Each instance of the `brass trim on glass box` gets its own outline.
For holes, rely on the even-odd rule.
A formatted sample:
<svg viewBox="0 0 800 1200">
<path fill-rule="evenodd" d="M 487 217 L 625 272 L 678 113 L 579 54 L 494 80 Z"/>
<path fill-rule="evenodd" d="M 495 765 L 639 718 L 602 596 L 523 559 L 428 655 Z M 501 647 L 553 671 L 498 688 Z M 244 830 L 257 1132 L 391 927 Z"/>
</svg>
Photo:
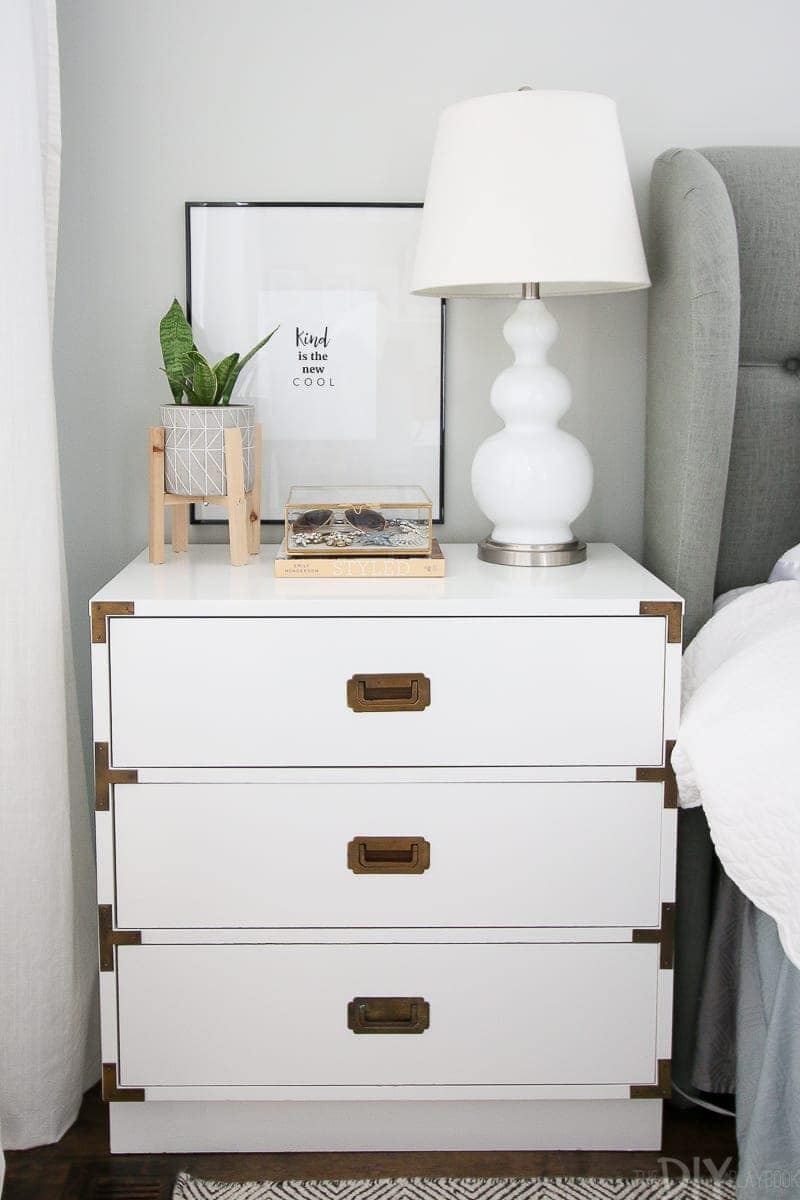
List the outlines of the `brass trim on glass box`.
<svg viewBox="0 0 800 1200">
<path fill-rule="evenodd" d="M 664 786 L 664 808 L 671 809 L 678 808 L 678 792 L 676 778 L 671 763 L 672 755 L 675 744 L 675 740 L 668 740 L 665 744 L 664 756 L 665 762 L 664 767 L 637 767 L 636 772 L 636 782 L 662 782 Z"/>
<path fill-rule="evenodd" d="M 349 842 L 347 849 L 347 867 L 356 874 L 421 874 L 430 867 L 430 845 L 426 839 L 421 837 L 357 837 Z"/>
<path fill-rule="evenodd" d="M 125 945 L 141 945 L 142 937 L 141 932 L 132 930 L 114 930 L 113 923 L 112 904 L 100 904 L 98 908 L 98 924 L 100 971 L 105 972 L 114 971 L 114 946 Z"/>
<path fill-rule="evenodd" d="M 654 617 L 658 616 L 666 618 L 667 628 L 667 643 L 680 643 L 682 639 L 682 606 L 680 602 L 674 601 L 655 602 L 641 601 L 639 607 L 639 615 Z"/>
<path fill-rule="evenodd" d="M 630 1085 L 630 1099 L 669 1099 L 672 1093 L 671 1068 L 671 1060 L 665 1059 L 659 1059 L 657 1066 L 657 1083 L 645 1085 Z"/>
<path fill-rule="evenodd" d="M 110 602 L 92 601 L 90 606 L 91 620 L 91 640 L 93 644 L 104 644 L 107 640 L 107 629 L 106 618 L 113 616 L 129 616 L 134 615 L 134 602 Z"/>
<path fill-rule="evenodd" d="M 675 904 L 671 902 L 663 902 L 661 908 L 661 923 L 658 929 L 633 929 L 632 934 L 632 943 L 660 943 L 660 969 L 674 969 L 675 915 Z"/>
<path fill-rule="evenodd" d="M 102 1063 L 102 1099 L 107 1102 L 143 1102 L 145 1098 L 145 1092 L 143 1088 L 120 1088 L 117 1083 L 117 1065 L 113 1063 Z"/>
<path fill-rule="evenodd" d="M 355 997 L 347 1006 L 347 1026 L 355 1034 L 421 1034 L 430 1027 L 430 1005 L 423 997 Z"/>
<path fill-rule="evenodd" d="M 431 701 L 431 681 L 426 675 L 418 674 L 355 674 L 347 682 L 347 704 L 355 712 L 385 712 L 420 711 L 428 707 Z"/>
<path fill-rule="evenodd" d="M 138 783 L 138 771 L 134 769 L 112 769 L 109 765 L 110 752 L 108 742 L 96 742 L 94 746 L 95 798 L 95 811 L 108 811 L 110 806 L 110 786 L 114 784 L 133 784 Z"/>
</svg>

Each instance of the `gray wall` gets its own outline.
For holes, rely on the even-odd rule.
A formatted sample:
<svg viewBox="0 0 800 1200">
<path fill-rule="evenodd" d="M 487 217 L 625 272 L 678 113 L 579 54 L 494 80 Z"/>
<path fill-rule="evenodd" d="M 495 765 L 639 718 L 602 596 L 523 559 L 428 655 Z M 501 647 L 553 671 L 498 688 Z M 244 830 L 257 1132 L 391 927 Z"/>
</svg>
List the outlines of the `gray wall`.
<svg viewBox="0 0 800 1200">
<path fill-rule="evenodd" d="M 187 199 L 421 200 L 436 121 L 443 105 L 464 97 L 529 85 L 606 92 L 617 100 L 641 215 L 652 158 L 669 145 L 792 143 L 798 142 L 800 6 L 791 0 L 451 0 L 59 0 L 63 109 L 63 178 L 55 353 L 66 543 L 80 688 L 87 693 L 86 598 L 144 545 L 146 534 L 145 430 L 167 392 L 158 370 L 157 320 L 173 295 L 184 296 L 183 202 Z M 564 425 L 587 442 L 597 479 L 591 505 L 575 529 L 585 537 L 614 540 L 636 556 L 641 548 L 646 294 L 562 300 L 552 305 L 562 330 L 553 358 L 570 375 L 576 402 Z M 500 332 L 508 304 L 461 300 L 449 306 L 445 539 L 474 541 L 487 531 L 469 491 L 469 465 L 476 446 L 498 424 L 486 401 L 490 383 L 510 357 Z"/>
</svg>

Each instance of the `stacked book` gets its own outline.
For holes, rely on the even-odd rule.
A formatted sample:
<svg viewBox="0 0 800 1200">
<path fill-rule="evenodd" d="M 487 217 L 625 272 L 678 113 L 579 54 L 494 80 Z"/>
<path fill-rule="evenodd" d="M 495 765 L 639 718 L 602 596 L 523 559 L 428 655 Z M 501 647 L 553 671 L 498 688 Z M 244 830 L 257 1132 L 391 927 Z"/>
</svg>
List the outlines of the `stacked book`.
<svg viewBox="0 0 800 1200">
<path fill-rule="evenodd" d="M 364 554 L 333 556 L 300 556 L 295 553 L 289 556 L 284 541 L 275 560 L 275 574 L 276 578 L 301 579 L 419 579 L 442 578 L 445 574 L 445 559 L 438 541 L 434 537 L 430 554 L 413 556 L 391 555 L 372 556 Z"/>
</svg>

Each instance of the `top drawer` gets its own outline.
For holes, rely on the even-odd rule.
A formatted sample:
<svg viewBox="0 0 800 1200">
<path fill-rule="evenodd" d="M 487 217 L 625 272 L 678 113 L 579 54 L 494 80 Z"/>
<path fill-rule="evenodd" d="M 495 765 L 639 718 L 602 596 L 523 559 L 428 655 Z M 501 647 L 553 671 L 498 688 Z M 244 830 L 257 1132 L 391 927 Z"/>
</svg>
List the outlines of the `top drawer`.
<svg viewBox="0 0 800 1200">
<path fill-rule="evenodd" d="M 663 618 L 634 617 L 259 618 L 110 618 L 111 756 L 115 767 L 338 766 L 554 766 L 659 764 L 662 757 L 665 635 Z M 365 690 L 347 682 L 361 673 L 383 678 Z M 390 711 L 406 695 L 426 708 Z M 387 675 L 425 676 L 417 685 L 384 679 Z"/>
</svg>

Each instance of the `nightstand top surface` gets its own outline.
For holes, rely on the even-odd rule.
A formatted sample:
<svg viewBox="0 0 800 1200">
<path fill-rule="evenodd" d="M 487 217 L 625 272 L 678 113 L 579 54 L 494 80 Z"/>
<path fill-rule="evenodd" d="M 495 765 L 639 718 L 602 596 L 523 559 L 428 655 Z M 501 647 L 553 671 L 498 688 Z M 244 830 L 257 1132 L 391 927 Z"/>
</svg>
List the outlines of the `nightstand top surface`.
<svg viewBox="0 0 800 1200">
<path fill-rule="evenodd" d="M 448 575 L 443 579 L 420 580 L 392 579 L 276 579 L 273 574 L 275 545 L 262 545 L 261 554 L 245 567 L 230 567 L 227 545 L 191 545 L 188 554 L 173 555 L 168 547 L 165 565 L 150 565 L 146 549 L 96 594 L 94 601 L 132 601 L 138 615 L 228 615 L 233 616 L 326 615 L 622 615 L 638 613 L 639 601 L 676 601 L 680 597 L 612 543 L 591 544 L 584 564 L 558 568 L 500 567 L 477 560 L 475 543 L 443 545 Z"/>
</svg>

